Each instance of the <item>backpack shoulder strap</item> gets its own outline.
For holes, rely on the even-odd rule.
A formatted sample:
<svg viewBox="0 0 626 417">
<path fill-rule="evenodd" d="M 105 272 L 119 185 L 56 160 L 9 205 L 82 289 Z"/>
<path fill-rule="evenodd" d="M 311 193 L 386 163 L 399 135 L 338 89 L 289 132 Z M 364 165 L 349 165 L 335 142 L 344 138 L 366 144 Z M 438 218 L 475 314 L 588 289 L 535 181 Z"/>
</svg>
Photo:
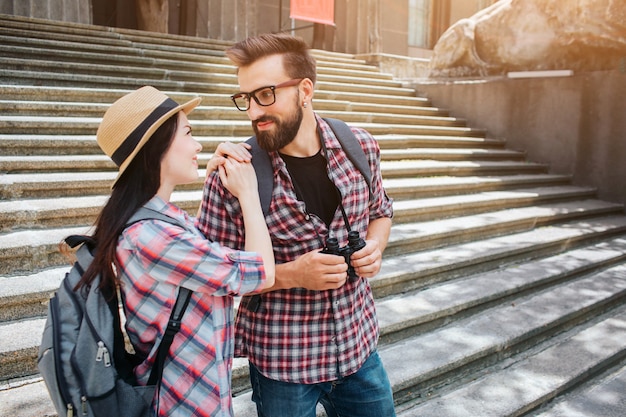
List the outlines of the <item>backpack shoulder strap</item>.
<svg viewBox="0 0 626 417">
<path fill-rule="evenodd" d="M 355 166 L 360 171 L 368 185 L 371 195 L 372 191 L 372 187 L 371 170 L 364 151 L 359 142 L 350 128 L 346 123 L 338 119 L 328 118 L 324 118 L 335 134 L 347 156 Z"/>
<path fill-rule="evenodd" d="M 273 168 L 269 154 L 259 146 L 256 137 L 253 136 L 245 142 L 251 145 L 250 154 L 251 152 L 252 157 L 251 161 L 256 173 L 258 185 L 258 189 L 262 210 L 265 216 L 267 215 L 270 206 L 274 183 L 273 174 Z"/>
<path fill-rule="evenodd" d="M 174 218 L 156 210 L 142 206 L 133 214 L 124 227 L 128 227 L 133 224 L 143 220 L 157 219 L 171 224 L 178 225 L 184 228 L 185 227 L 181 222 Z"/>
<path fill-rule="evenodd" d="M 181 286 L 174 306 L 163 337 L 157 351 L 155 362 L 152 368 L 147 385 L 156 385 L 161 379 L 163 371 L 163 366 L 171 345 L 176 334 L 180 329 L 182 318 L 187 308 L 192 294 L 192 290 Z"/>
</svg>

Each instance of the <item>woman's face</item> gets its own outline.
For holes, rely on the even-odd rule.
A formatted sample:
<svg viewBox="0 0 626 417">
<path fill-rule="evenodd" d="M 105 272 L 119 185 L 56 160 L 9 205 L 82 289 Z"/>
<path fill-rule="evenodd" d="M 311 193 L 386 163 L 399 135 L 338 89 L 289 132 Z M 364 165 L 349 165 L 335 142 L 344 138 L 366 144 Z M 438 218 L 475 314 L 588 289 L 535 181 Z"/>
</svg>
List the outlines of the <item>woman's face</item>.
<svg viewBox="0 0 626 417">
<path fill-rule="evenodd" d="M 177 129 L 174 133 L 174 137 L 169 148 L 163 157 L 161 164 L 161 185 L 167 185 L 173 189 L 176 185 L 185 184 L 198 180 L 198 154 L 202 148 L 201 144 L 193 138 L 191 126 L 185 113 L 180 110 L 178 117 Z"/>
</svg>

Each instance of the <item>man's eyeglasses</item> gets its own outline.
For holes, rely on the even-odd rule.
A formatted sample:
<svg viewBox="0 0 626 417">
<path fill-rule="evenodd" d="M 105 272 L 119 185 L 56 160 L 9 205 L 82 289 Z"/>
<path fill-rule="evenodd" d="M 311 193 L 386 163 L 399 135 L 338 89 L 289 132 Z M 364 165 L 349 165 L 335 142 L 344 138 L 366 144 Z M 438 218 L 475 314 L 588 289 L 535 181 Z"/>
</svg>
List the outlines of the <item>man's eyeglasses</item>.
<svg viewBox="0 0 626 417">
<path fill-rule="evenodd" d="M 269 106 L 275 103 L 276 99 L 275 92 L 276 89 L 280 88 L 293 86 L 299 84 L 303 79 L 300 78 L 296 79 L 292 79 L 276 85 L 261 87 L 249 93 L 244 92 L 240 92 L 231 96 L 231 99 L 239 111 L 247 111 L 250 107 L 250 99 L 252 98 L 259 106 Z"/>
</svg>

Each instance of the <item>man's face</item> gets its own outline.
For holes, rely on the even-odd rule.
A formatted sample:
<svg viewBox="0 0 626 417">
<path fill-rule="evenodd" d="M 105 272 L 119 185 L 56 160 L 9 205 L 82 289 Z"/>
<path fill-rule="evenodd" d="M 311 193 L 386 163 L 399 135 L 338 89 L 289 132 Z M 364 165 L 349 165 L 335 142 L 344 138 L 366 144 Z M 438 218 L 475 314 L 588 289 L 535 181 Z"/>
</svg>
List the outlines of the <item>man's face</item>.
<svg viewBox="0 0 626 417">
<path fill-rule="evenodd" d="M 274 89 L 275 102 L 268 106 L 261 106 L 251 97 L 247 113 L 252 122 L 253 129 L 260 147 L 267 151 L 278 151 L 293 141 L 299 130 L 303 116 L 303 111 L 299 104 L 300 96 L 298 88 L 299 84 L 295 85 Z M 283 70 L 282 55 L 273 55 L 261 59 L 250 65 L 239 69 L 238 76 L 241 92 L 251 92 L 263 87 L 275 86 L 291 79 Z"/>
</svg>

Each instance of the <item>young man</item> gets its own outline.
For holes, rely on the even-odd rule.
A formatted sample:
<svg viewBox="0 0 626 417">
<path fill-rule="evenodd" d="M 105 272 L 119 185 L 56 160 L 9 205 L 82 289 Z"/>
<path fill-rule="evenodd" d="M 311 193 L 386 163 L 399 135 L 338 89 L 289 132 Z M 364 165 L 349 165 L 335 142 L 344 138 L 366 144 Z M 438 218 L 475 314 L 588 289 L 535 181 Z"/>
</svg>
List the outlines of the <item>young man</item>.
<svg viewBox="0 0 626 417">
<path fill-rule="evenodd" d="M 317 67 L 302 39 L 283 34 L 265 34 L 239 42 L 228 50 L 227 54 L 237 67 L 240 92 L 231 97 L 239 110 L 246 111 L 251 121 L 259 146 L 269 153 L 273 174 L 273 187 L 271 204 L 265 218 L 271 235 L 276 261 L 275 285 L 260 296 L 243 298 L 237 315 L 235 355 L 249 357 L 253 396 L 260 417 L 314 417 L 317 403 L 321 402 L 329 416 L 365 416 L 386 417 L 395 416 L 391 386 L 376 350 L 379 332 L 372 292 L 368 280 L 379 272 L 391 225 L 392 205 L 382 186 L 379 148 L 375 139 L 363 129 L 351 128 L 365 153 L 372 174 L 371 192 L 363 175 L 351 162 L 328 124 L 314 113 L 312 104 Z M 207 177 L 198 225 L 208 238 L 235 248 L 243 244 L 244 234 L 238 201 L 220 184 L 219 176 L 214 174 Z M 358 231 L 366 246 L 352 254 L 350 262 L 355 272 L 348 274 L 348 266 L 343 257 L 321 252 L 328 237 L 336 237 L 342 247 L 347 245 L 348 230 Z"/>
</svg>

